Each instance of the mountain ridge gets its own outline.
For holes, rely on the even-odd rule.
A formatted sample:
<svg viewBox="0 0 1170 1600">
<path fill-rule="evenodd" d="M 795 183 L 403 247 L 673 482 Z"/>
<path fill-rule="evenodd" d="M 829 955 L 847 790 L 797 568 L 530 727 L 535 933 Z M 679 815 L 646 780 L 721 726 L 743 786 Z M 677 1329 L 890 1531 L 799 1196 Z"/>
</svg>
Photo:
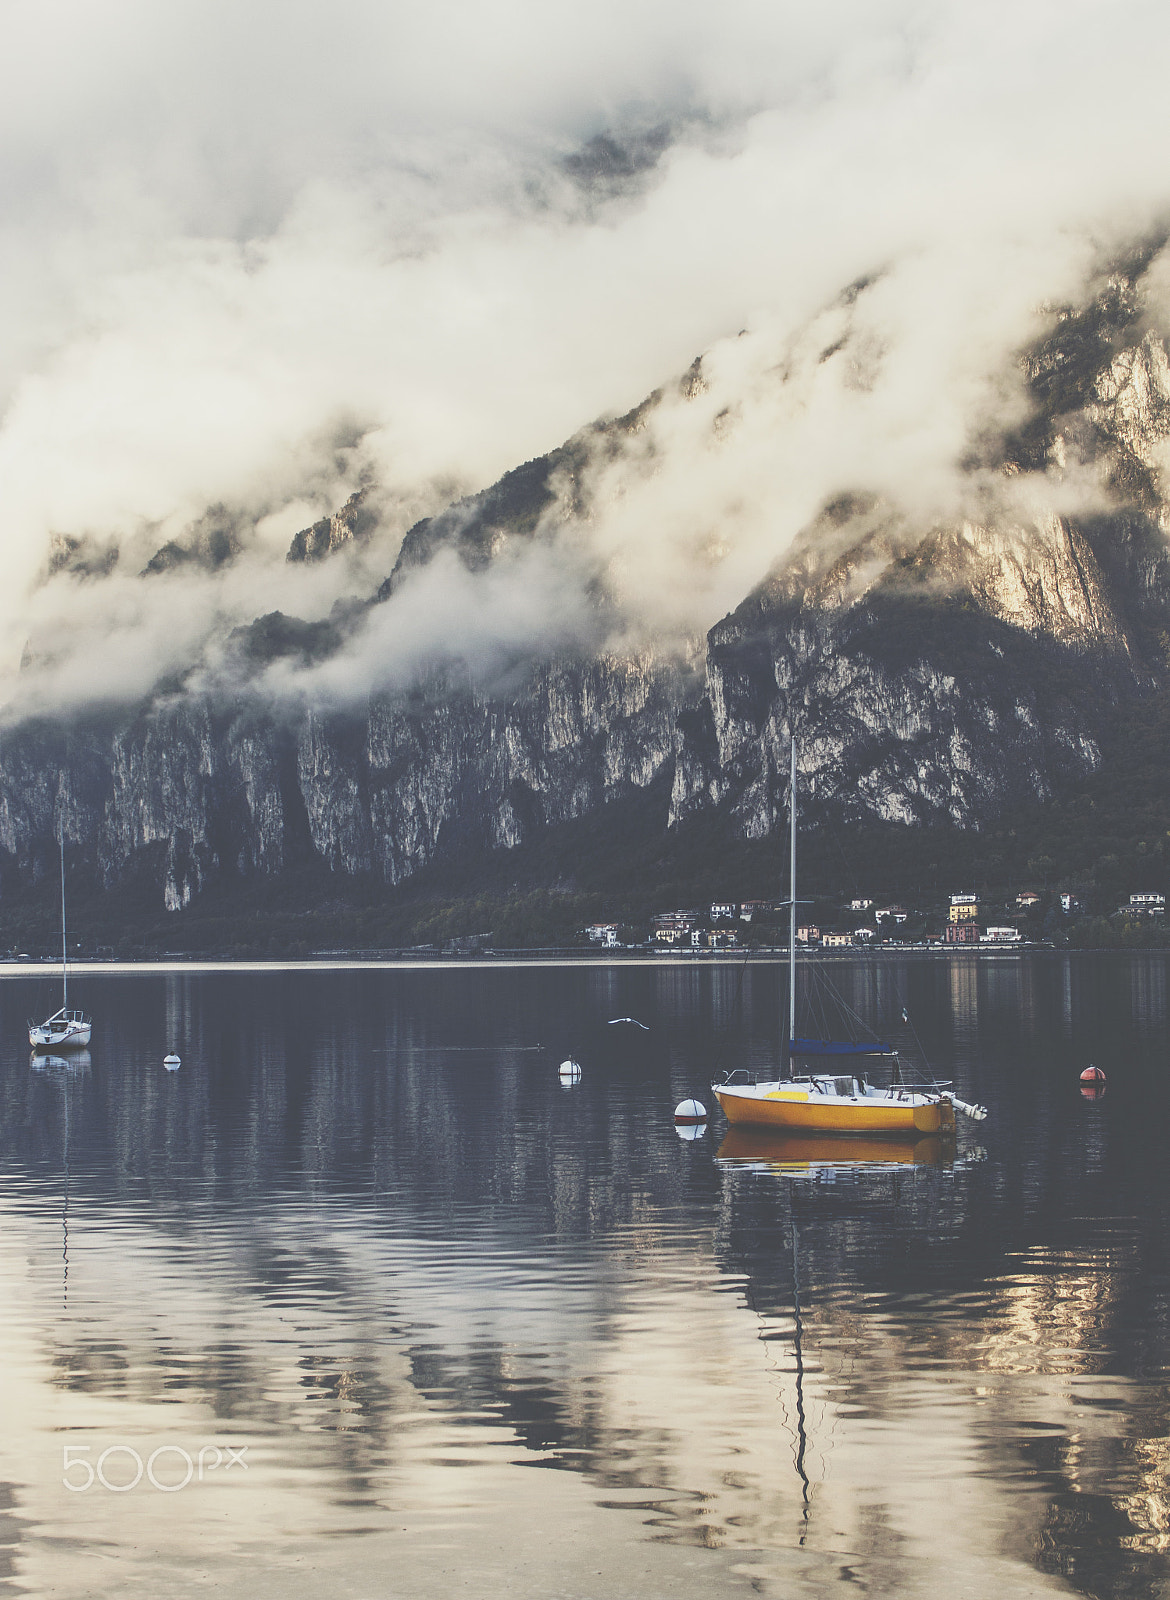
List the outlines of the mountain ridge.
<svg viewBox="0 0 1170 1600">
<path fill-rule="evenodd" d="M 129 712 L 25 722 L 6 733 L 0 763 L 0 885 L 27 884 L 41 870 L 48 842 L 60 826 L 109 890 L 145 874 L 167 910 L 180 911 L 213 882 L 278 876 L 314 862 L 342 877 L 367 874 L 391 887 L 459 853 L 504 851 L 657 786 L 668 785 L 667 830 L 714 811 L 743 839 L 767 839 L 786 813 L 786 748 L 795 732 L 810 821 L 982 828 L 1009 809 L 1073 794 L 1101 763 L 1102 736 L 1124 707 L 1161 692 L 1170 670 L 1170 570 L 1160 458 L 1170 431 L 1170 361 L 1141 294 L 1149 254 L 1109 274 L 1085 307 L 1055 313 L 1050 333 L 1020 358 L 1034 406 L 1027 422 L 983 443 L 969 462 L 972 484 L 1006 486 L 989 514 L 919 528 L 888 496 L 856 489 L 828 501 L 770 573 L 701 641 L 603 642 L 621 607 L 604 570 L 590 582 L 599 646 L 518 660 L 507 679 L 478 685 L 453 656 L 404 692 L 374 694 L 356 711 L 270 703 L 246 684 L 168 696 Z M 654 452 L 650 424 L 664 397 L 684 404 L 706 392 L 701 357 L 675 384 L 409 528 L 392 571 L 372 596 L 342 603 L 320 624 L 270 611 L 232 636 L 243 674 L 276 659 L 312 664 L 338 655 L 364 616 L 442 555 L 475 575 L 590 513 L 593 469 Z M 294 537 L 288 560 L 329 563 L 369 537 L 376 513 L 362 488 L 336 513 Z M 1026 474 L 1051 485 L 1053 505 L 1028 521 L 1012 508 L 1012 484 Z M 1058 508 L 1063 483 L 1091 470 L 1099 487 L 1081 512 Z M 231 559 L 227 537 L 212 529 L 210 559 Z"/>
</svg>

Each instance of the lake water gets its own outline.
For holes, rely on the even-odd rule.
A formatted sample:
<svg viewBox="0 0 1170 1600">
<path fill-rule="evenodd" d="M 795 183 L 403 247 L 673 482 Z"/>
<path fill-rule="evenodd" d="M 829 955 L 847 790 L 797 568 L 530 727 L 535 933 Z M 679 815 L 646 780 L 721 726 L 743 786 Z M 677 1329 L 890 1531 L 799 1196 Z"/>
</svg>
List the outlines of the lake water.
<svg viewBox="0 0 1170 1600">
<path fill-rule="evenodd" d="M 95 1014 L 93 1051 L 72 1066 L 30 1065 L 23 1022 L 56 1002 L 47 979 L 0 980 L 0 1587 L 37 1595 L 439 1596 L 820 1596 L 860 1585 L 876 1595 L 1170 1595 L 1170 1054 L 1165 956 L 966 956 L 836 965 L 833 981 L 875 1021 L 905 1001 L 939 1073 L 991 1112 L 949 1147 L 732 1144 L 719 1117 L 699 1140 L 678 1137 L 672 1107 L 695 1092 L 708 1103 L 711 1064 L 763 1066 L 777 1049 L 783 968 L 737 967 L 677 964 L 79 974 L 75 999 Z M 1083 1100 L 1077 1075 L 1093 1059 L 1110 1078 L 1101 1102 Z M 584 1066 L 579 1085 L 562 1089 L 555 1067 L 571 1049 Z M 651 1031 L 605 1025 L 629 1014 Z"/>
</svg>

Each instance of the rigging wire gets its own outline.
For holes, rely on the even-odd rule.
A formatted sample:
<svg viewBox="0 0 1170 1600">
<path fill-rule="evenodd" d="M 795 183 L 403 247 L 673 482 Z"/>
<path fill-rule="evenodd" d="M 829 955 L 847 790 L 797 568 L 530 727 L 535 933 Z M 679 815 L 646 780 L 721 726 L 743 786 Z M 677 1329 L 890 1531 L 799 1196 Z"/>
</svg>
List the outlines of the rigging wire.
<svg viewBox="0 0 1170 1600">
<path fill-rule="evenodd" d="M 746 970 L 752 952 L 749 948 L 739 969 L 736 988 L 730 1013 L 721 1036 L 712 1071 L 712 1077 L 717 1077 L 726 1045 L 736 1018 L 739 1013 Z"/>
</svg>

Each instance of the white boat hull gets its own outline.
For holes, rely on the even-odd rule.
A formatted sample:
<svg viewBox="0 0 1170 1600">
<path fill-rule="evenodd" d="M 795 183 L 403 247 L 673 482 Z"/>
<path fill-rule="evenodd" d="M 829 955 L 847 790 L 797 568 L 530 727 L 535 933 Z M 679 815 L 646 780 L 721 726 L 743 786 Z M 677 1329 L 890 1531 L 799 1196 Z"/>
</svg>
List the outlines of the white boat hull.
<svg viewBox="0 0 1170 1600">
<path fill-rule="evenodd" d="M 69 1021 L 63 1025 L 54 1018 L 42 1024 L 29 1024 L 29 1044 L 35 1051 L 55 1053 L 62 1051 L 80 1050 L 88 1047 L 91 1039 L 92 1025 L 88 1018 Z"/>
</svg>

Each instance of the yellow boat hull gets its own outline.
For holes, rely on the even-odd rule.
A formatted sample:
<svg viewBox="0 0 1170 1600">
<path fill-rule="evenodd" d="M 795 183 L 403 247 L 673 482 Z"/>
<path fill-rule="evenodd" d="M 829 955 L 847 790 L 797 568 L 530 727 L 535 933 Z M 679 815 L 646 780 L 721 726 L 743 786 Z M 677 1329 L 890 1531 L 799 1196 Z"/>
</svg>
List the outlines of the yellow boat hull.
<svg viewBox="0 0 1170 1600">
<path fill-rule="evenodd" d="M 714 1093 L 730 1124 L 808 1133 L 911 1137 L 949 1132 L 955 1128 L 954 1107 L 947 1098 L 931 1099 L 917 1103 L 893 1098 L 858 1099 L 854 1102 L 821 1103 L 816 1096 L 794 1090 L 778 1089 L 763 1095 L 739 1092 L 732 1088 L 713 1086 Z"/>
</svg>

